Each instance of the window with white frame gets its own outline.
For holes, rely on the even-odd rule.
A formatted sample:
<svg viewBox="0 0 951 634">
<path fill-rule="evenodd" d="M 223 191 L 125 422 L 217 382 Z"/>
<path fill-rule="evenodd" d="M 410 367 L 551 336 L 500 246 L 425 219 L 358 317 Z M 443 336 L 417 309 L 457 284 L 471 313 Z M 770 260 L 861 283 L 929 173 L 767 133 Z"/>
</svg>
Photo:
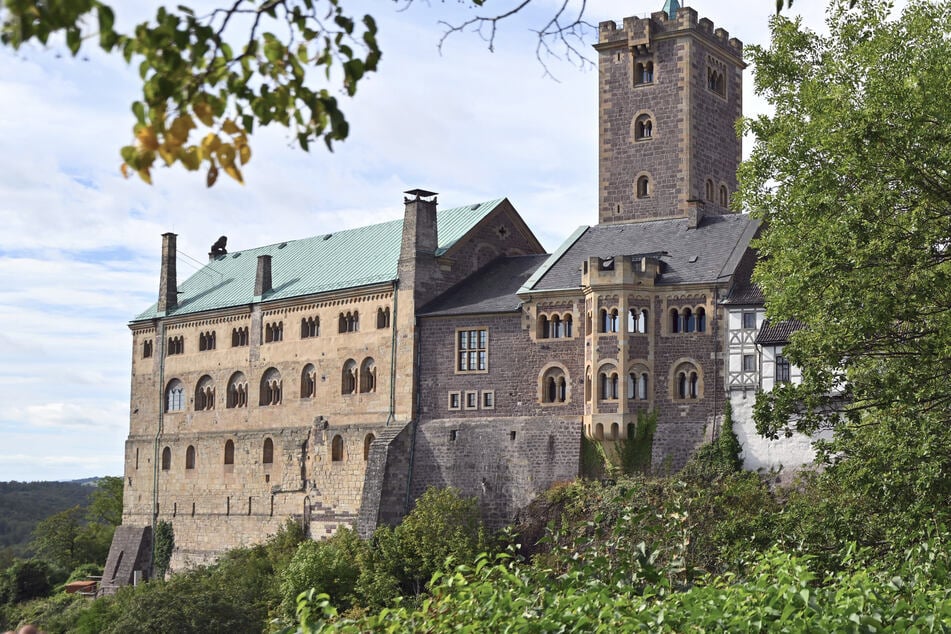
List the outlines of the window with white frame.
<svg viewBox="0 0 951 634">
<path fill-rule="evenodd" d="M 457 373 L 483 373 L 488 371 L 487 355 L 488 349 L 488 330 L 485 328 L 460 330 L 456 332 L 456 356 L 457 362 L 456 369 Z"/>
</svg>

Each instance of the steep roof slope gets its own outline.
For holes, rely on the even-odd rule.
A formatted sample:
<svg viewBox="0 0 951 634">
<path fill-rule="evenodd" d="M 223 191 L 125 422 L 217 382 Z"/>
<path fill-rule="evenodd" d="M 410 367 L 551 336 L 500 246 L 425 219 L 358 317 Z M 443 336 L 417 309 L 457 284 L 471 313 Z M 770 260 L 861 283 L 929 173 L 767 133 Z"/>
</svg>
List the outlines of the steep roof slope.
<svg viewBox="0 0 951 634">
<path fill-rule="evenodd" d="M 536 255 L 500 257 L 425 306 L 419 313 L 425 316 L 438 316 L 488 313 L 511 312 L 519 308 L 521 301 L 517 295 L 518 290 L 526 281 L 548 258 L 548 254 Z"/>
<path fill-rule="evenodd" d="M 683 218 L 611 225 L 598 225 L 577 230 L 533 276 L 520 292 L 571 289 L 580 288 L 582 263 L 590 257 L 639 256 L 652 255 L 660 258 L 665 266 L 657 285 L 667 285 L 716 282 L 732 275 L 755 233 L 760 223 L 743 214 L 706 217 L 697 228 L 690 228 L 688 219 Z"/>
<path fill-rule="evenodd" d="M 166 313 L 169 317 L 254 303 L 254 286 L 258 255 L 272 255 L 272 290 L 262 299 L 271 301 L 397 280 L 397 270 L 401 244 L 403 219 L 230 253 L 216 257 L 178 286 L 178 305 Z M 505 198 L 437 211 L 438 247 L 434 255 L 442 255 L 503 202 Z M 150 308 L 134 318 L 133 322 L 151 319 L 157 316 L 157 305 L 153 304 Z"/>
</svg>

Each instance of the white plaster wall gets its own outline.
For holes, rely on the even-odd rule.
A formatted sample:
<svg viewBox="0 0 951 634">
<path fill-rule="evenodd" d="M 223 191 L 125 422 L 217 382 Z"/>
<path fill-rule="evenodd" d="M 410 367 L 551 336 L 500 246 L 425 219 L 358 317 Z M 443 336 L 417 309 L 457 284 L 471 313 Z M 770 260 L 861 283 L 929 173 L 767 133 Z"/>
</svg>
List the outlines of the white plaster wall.
<svg viewBox="0 0 951 634">
<path fill-rule="evenodd" d="M 789 438 L 782 437 L 776 440 L 768 440 L 757 433 L 752 413 L 756 392 L 733 391 L 730 395 L 733 415 L 733 429 L 743 449 L 742 457 L 744 469 L 752 471 L 789 470 L 795 470 L 813 461 L 815 457 L 811 438 L 801 434 L 795 434 Z"/>
</svg>

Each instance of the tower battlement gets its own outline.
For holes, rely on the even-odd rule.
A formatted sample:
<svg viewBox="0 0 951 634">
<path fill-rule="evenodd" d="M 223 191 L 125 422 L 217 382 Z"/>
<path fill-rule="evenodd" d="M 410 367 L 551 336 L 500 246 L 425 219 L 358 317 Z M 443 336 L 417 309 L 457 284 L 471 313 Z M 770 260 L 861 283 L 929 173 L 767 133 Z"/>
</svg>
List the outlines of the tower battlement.
<svg viewBox="0 0 951 634">
<path fill-rule="evenodd" d="M 707 18 L 700 18 L 696 10 L 690 7 L 684 7 L 677 10 L 676 18 L 671 19 L 665 11 L 654 12 L 648 18 L 628 17 L 623 19 L 621 28 L 612 20 L 604 21 L 599 24 L 599 43 L 594 47 L 598 49 L 623 46 L 634 49 L 650 49 L 653 41 L 670 37 L 679 37 L 692 31 L 702 35 L 708 42 L 715 45 L 724 53 L 729 54 L 741 61 L 744 43 L 736 38 L 731 38 L 729 32 L 722 28 L 715 28 L 714 22 Z"/>
</svg>

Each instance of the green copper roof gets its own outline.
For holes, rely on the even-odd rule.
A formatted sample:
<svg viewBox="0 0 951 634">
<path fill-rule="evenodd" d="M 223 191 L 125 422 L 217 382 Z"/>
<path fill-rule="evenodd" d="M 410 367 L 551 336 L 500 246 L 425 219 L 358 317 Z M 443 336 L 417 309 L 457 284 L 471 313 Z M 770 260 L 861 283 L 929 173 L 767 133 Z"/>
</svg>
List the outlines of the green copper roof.
<svg viewBox="0 0 951 634">
<path fill-rule="evenodd" d="M 178 286 L 178 305 L 167 312 L 168 317 L 255 303 L 254 286 L 258 255 L 272 255 L 272 290 L 257 301 L 271 301 L 397 280 L 397 269 L 401 244 L 403 219 L 368 226 L 230 253 L 215 258 Z M 439 243 L 435 255 L 442 255 L 479 222 L 493 211 L 504 199 L 437 211 L 437 227 Z M 134 318 L 132 322 L 157 318 L 157 307 L 154 303 L 149 309 Z"/>
<path fill-rule="evenodd" d="M 676 19 L 677 12 L 681 7 L 680 3 L 676 0 L 666 0 L 662 10 L 667 13 L 670 19 Z"/>
</svg>

